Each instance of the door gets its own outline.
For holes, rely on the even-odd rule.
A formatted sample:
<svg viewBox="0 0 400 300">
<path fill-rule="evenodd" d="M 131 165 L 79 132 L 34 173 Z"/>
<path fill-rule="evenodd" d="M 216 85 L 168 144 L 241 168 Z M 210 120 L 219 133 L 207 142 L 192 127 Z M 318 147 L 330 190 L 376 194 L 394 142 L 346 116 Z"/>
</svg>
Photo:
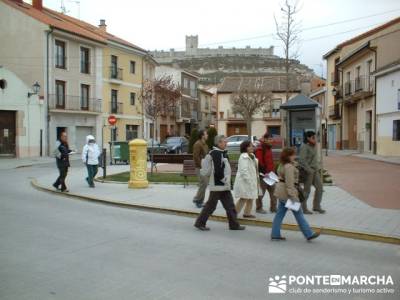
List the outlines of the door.
<svg viewBox="0 0 400 300">
<path fill-rule="evenodd" d="M 353 104 L 353 105 L 348 106 L 348 136 L 349 142 L 348 149 L 355 150 L 357 150 L 357 104 Z"/>
<path fill-rule="evenodd" d="M 372 129 L 371 131 L 372 123 L 372 111 L 368 110 L 370 111 L 366 111 L 365 130 L 365 138 L 364 151 L 369 152 L 372 150 Z"/>
<path fill-rule="evenodd" d="M 246 124 L 227 124 L 227 135 L 228 137 L 234 135 L 245 135 L 249 134 L 247 132 Z"/>
<path fill-rule="evenodd" d="M 168 131 L 167 125 L 163 125 L 165 124 L 161 125 L 160 126 L 160 142 L 162 142 L 166 139 Z"/>
<path fill-rule="evenodd" d="M 336 150 L 336 125 L 328 125 L 328 148 L 331 150 Z"/>
<path fill-rule="evenodd" d="M 0 111 L 0 156 L 15 156 L 16 152 L 16 111 Z"/>
<path fill-rule="evenodd" d="M 93 133 L 93 127 L 85 126 L 77 126 L 76 129 L 75 142 L 76 150 L 79 152 L 81 152 L 83 147 L 86 143 L 86 136 L 88 135 L 92 135 Z"/>
</svg>

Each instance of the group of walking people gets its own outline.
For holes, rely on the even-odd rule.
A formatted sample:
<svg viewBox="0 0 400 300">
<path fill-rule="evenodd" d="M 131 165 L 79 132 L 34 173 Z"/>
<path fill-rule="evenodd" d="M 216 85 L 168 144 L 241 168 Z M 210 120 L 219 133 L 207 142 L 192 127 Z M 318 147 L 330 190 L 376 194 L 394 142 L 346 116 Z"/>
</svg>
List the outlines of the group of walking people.
<svg viewBox="0 0 400 300">
<path fill-rule="evenodd" d="M 281 225 L 289 206 L 287 205 L 288 201 L 297 204 L 298 209 L 291 209 L 302 232 L 307 240 L 311 240 L 319 236 L 318 232 L 313 232 L 303 214 L 313 214 L 307 207 L 307 201 L 312 185 L 316 188 L 313 204 L 313 212 L 326 213 L 321 207 L 322 191 L 322 182 L 320 174 L 321 169 L 316 151 L 315 132 L 306 132 L 305 143 L 300 149 L 299 156 L 296 160 L 296 151 L 292 148 L 284 148 L 280 154 L 279 165 L 275 170 L 272 148 L 273 138 L 267 133 L 260 139 L 260 143 L 256 149 L 251 141 L 243 141 L 240 146 L 240 154 L 232 195 L 231 188 L 231 180 L 232 172 L 226 147 L 228 143 L 223 135 L 216 136 L 214 140 L 214 147 L 209 151 L 207 144 L 207 131 L 200 130 L 198 141 L 194 144 L 193 157 L 199 179 L 199 187 L 193 201 L 197 207 L 202 208 L 194 226 L 202 231 L 208 231 L 206 224 L 209 217 L 215 211 L 219 199 L 226 211 L 230 230 L 242 230 L 246 228 L 239 224 L 237 217 L 244 207 L 243 218 L 257 218 L 253 213 L 253 202 L 256 201 L 256 213 L 264 214 L 268 213 L 263 207 L 264 195 L 268 192 L 270 203 L 270 213 L 276 213 L 273 222 L 271 236 L 271 240 L 285 240 L 280 231 Z M 271 172 L 275 172 L 279 181 L 274 184 L 268 184 L 265 178 L 271 175 Z M 204 203 L 205 193 L 208 186 L 210 192 L 208 200 Z M 235 205 L 234 198 L 238 199 Z"/>
<path fill-rule="evenodd" d="M 66 179 L 70 165 L 70 154 L 76 153 L 69 148 L 67 133 L 66 132 L 62 132 L 54 150 L 53 155 L 56 159 L 56 163 L 59 173 L 59 175 L 53 185 L 54 188 L 62 192 L 69 192 L 66 185 Z M 85 179 L 89 187 L 95 188 L 94 179 L 98 171 L 99 161 L 101 154 L 100 150 L 93 135 L 88 135 L 86 138 L 86 143 L 83 147 L 82 152 L 82 161 L 85 165 L 87 170 L 87 176 Z"/>
</svg>

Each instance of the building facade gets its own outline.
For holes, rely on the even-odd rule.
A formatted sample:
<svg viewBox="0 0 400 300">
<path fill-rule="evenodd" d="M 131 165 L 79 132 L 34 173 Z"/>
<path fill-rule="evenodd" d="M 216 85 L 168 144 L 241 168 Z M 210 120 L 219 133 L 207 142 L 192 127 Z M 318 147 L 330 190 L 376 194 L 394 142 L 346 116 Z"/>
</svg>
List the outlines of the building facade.
<svg viewBox="0 0 400 300">
<path fill-rule="evenodd" d="M 197 75 L 182 69 L 164 65 L 160 65 L 156 67 L 156 77 L 171 76 L 174 82 L 180 86 L 181 92 L 181 96 L 177 103 L 175 112 L 165 114 L 161 116 L 159 121 L 158 138 L 162 141 L 168 136 L 190 136 L 191 131 L 195 128 L 198 128 L 199 100 L 198 87 L 198 77 Z"/>
<path fill-rule="evenodd" d="M 279 76 L 272 76 L 268 77 L 226 77 L 217 93 L 217 128 L 218 134 L 222 134 L 227 136 L 236 135 L 244 135 L 248 134 L 245 119 L 239 114 L 232 113 L 232 95 L 238 90 L 241 85 L 245 84 L 249 86 L 254 86 L 259 82 L 263 88 L 259 89 L 266 92 L 272 92 L 271 102 L 261 111 L 257 113 L 253 118 L 252 127 L 252 135 L 259 137 L 268 132 L 274 136 L 281 136 L 282 126 L 280 110 L 280 105 L 286 102 L 286 90 L 285 77 Z M 301 92 L 301 85 L 300 80 L 294 80 L 291 84 L 291 88 L 290 99 Z"/>
<path fill-rule="evenodd" d="M 27 157 L 36 157 L 41 155 L 44 150 L 41 142 L 44 138 L 45 120 L 44 107 L 44 103 L 34 91 L 12 72 L 0 66 L 0 157 L 4 156 L 8 156 L 20 158 Z"/>
<path fill-rule="evenodd" d="M 199 89 L 199 99 L 200 103 L 199 106 L 200 106 L 199 111 L 199 128 L 204 129 L 209 128 L 209 127 L 214 125 L 212 122 L 212 103 L 213 93 L 205 89 Z"/>
<path fill-rule="evenodd" d="M 379 68 L 399 59 L 400 53 L 398 47 L 400 40 L 400 17 L 340 44 L 323 56 L 327 61 L 327 99 L 329 115 L 328 126 L 328 135 L 332 145 L 336 145 L 336 149 L 349 149 L 364 152 L 377 153 L 377 130 L 378 126 L 376 118 L 377 88 L 373 74 Z"/>
<path fill-rule="evenodd" d="M 387 156 L 400 156 L 400 59 L 397 61 L 387 65 L 377 70 L 375 74 L 374 73 L 376 84 L 376 95 L 377 133 L 377 154 Z"/>
</svg>

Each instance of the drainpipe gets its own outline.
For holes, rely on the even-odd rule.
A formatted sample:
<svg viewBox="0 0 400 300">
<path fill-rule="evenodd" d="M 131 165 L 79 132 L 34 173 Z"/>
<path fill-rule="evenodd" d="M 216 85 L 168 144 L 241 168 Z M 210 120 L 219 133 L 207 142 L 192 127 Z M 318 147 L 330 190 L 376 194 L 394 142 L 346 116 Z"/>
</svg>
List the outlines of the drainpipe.
<svg viewBox="0 0 400 300">
<path fill-rule="evenodd" d="M 343 93 L 342 96 L 341 110 L 340 133 L 340 150 L 344 150 L 343 139 L 343 126 L 344 114 L 343 116 L 344 110 L 344 95 L 343 91 L 344 85 L 341 86 L 342 90 L 341 92 Z M 343 69 L 340 69 L 341 74 L 342 84 L 344 83 L 343 76 Z"/>
<path fill-rule="evenodd" d="M 47 155 L 50 155 L 50 125 L 49 100 L 49 94 L 50 96 L 49 87 L 49 70 L 50 66 L 49 59 L 49 42 L 50 36 L 54 29 L 51 25 L 49 30 L 46 33 L 46 83 L 46 103 L 47 108 L 46 125 L 46 129 L 47 133 L 46 137 L 47 149 Z"/>
<path fill-rule="evenodd" d="M 373 154 L 377 155 L 377 126 L 376 107 L 377 102 L 376 98 L 377 84 L 375 78 L 374 80 L 374 106 L 373 110 L 374 126 L 374 130 L 373 128 L 374 133 L 373 144 Z M 370 48 L 371 51 L 374 52 L 375 56 L 375 66 L 374 71 L 378 70 L 377 69 L 377 53 L 376 49 Z"/>
</svg>

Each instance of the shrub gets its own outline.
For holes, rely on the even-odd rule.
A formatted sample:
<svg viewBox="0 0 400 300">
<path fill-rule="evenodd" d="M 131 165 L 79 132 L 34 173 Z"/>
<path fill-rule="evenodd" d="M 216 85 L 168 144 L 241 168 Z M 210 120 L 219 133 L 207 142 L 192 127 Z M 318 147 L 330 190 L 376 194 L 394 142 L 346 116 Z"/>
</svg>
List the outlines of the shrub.
<svg viewBox="0 0 400 300">
<path fill-rule="evenodd" d="M 217 130 L 213 127 L 211 127 L 207 130 L 208 136 L 207 144 L 210 150 L 213 148 L 214 144 L 214 139 L 216 135 L 217 137 Z"/>
<path fill-rule="evenodd" d="M 198 139 L 198 131 L 197 129 L 193 129 L 191 132 L 190 138 L 189 141 L 189 147 L 188 151 L 189 153 L 193 153 L 193 146 Z"/>
</svg>

